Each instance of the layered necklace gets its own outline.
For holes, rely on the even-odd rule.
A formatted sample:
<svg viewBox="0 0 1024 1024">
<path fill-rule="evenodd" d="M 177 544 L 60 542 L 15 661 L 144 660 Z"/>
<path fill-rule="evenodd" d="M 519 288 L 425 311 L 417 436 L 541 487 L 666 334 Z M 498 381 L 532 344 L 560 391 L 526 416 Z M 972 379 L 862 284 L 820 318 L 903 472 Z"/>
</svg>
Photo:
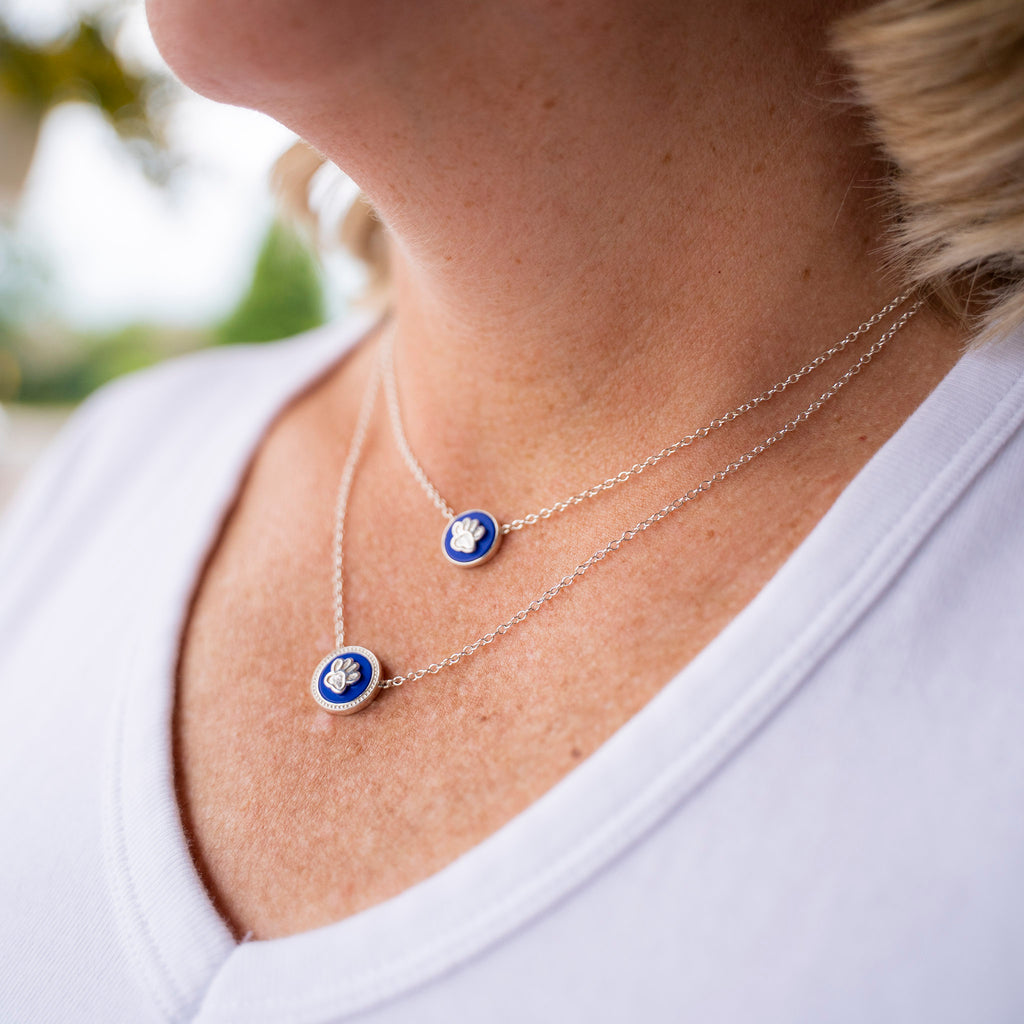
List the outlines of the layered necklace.
<svg viewBox="0 0 1024 1024">
<path fill-rule="evenodd" d="M 919 309 L 923 300 L 915 300 L 847 370 L 806 407 L 771 434 L 714 473 L 611 540 L 502 623 L 438 661 L 404 674 L 385 678 L 378 657 L 366 647 L 346 644 L 344 616 L 344 534 L 349 498 L 382 381 L 394 440 L 410 473 L 446 521 L 440 547 L 448 564 L 465 568 L 483 564 L 496 555 L 503 537 L 538 523 L 627 482 L 778 395 L 839 354 L 909 299 L 906 293 L 893 300 L 835 344 L 773 386 L 613 476 L 551 504 L 504 523 L 485 510 L 474 508 L 457 514 L 430 479 L 411 449 L 402 423 L 394 366 L 394 331 L 390 328 L 381 343 L 363 399 L 338 488 L 334 537 L 334 617 L 336 646 L 316 667 L 311 680 L 311 694 L 320 707 L 333 714 L 349 714 L 365 708 L 384 689 L 400 686 L 451 667 L 502 637 L 572 585 L 599 562 L 619 551 L 624 545 L 757 458 L 818 411 L 867 366 Z"/>
</svg>

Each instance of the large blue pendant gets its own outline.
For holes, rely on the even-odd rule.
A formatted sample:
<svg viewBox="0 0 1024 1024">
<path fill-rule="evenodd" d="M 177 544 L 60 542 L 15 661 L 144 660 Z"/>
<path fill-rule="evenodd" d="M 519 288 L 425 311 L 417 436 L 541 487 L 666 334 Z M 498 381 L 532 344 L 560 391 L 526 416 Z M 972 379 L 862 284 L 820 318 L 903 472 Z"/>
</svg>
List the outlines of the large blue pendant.
<svg viewBox="0 0 1024 1024">
<path fill-rule="evenodd" d="M 311 682 L 311 692 L 314 700 L 326 711 L 332 714 L 351 714 L 368 706 L 378 694 L 381 680 L 380 664 L 376 656 L 369 650 L 355 645 L 335 650 L 320 662 L 313 674 Z"/>
<path fill-rule="evenodd" d="M 448 525 L 443 536 L 443 548 L 446 559 L 452 564 L 464 567 L 481 565 L 494 556 L 500 546 L 502 535 L 500 526 L 493 516 L 483 510 L 475 509 L 458 514 Z"/>
</svg>

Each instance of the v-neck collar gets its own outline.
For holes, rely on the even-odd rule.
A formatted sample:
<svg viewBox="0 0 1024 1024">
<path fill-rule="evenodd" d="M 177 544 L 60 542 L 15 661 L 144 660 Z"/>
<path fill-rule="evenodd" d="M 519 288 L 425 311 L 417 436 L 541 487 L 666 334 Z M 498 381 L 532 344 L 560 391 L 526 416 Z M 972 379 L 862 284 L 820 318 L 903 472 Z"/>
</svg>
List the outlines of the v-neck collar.
<svg viewBox="0 0 1024 1024">
<path fill-rule="evenodd" d="M 848 486 L 830 510 L 751 603 L 641 711 L 543 797 L 446 868 L 398 896 L 330 926 L 280 939 L 236 944 L 213 907 L 198 877 L 184 838 L 174 791 L 171 730 L 177 648 L 195 581 L 261 437 L 281 408 L 365 334 L 367 322 L 341 338 L 333 329 L 256 355 L 258 374 L 242 376 L 245 401 L 196 470 L 201 489 L 183 509 L 180 571 L 132 627 L 136 639 L 122 666 L 123 691 L 112 734 L 107 782 L 107 854 L 120 923 L 144 984 L 169 1020 L 333 1022 L 398 995 L 466 961 L 554 904 L 650 830 L 741 748 L 786 702 L 899 573 L 925 537 L 1024 418 L 1024 334 L 966 355 Z"/>
</svg>

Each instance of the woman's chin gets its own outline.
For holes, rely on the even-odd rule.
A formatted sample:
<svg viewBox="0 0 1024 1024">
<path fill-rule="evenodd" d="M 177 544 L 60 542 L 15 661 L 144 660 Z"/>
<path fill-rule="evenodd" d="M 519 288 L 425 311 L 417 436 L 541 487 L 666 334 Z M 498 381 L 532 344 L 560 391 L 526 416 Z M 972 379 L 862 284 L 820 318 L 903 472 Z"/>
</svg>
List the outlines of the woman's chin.
<svg viewBox="0 0 1024 1024">
<path fill-rule="evenodd" d="M 199 93 L 223 102 L 239 103 L 239 45 L 236 4 L 223 0 L 146 0 L 146 11 L 153 37 L 164 59 L 182 82 Z"/>
<path fill-rule="evenodd" d="M 363 63 L 371 53 L 376 59 L 402 26 L 385 15 L 391 4 L 372 5 L 312 0 L 284 4 L 277 0 L 146 0 L 147 14 L 154 39 L 165 60 L 182 82 L 199 93 L 219 101 L 273 111 L 288 107 L 296 97 L 313 95 L 327 83 L 345 77 L 352 66 Z"/>
</svg>

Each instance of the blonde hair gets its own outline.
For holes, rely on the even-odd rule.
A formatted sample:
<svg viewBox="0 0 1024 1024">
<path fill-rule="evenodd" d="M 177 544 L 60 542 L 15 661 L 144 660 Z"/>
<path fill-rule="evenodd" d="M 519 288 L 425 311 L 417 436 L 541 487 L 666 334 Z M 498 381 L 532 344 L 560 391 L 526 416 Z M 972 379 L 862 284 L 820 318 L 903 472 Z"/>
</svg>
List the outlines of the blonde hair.
<svg viewBox="0 0 1024 1024">
<path fill-rule="evenodd" d="M 849 67 L 851 95 L 867 116 L 871 134 L 889 164 L 884 188 L 891 217 L 884 258 L 903 287 L 916 289 L 929 298 L 933 306 L 977 334 L 978 343 L 1024 325 L 1024 4 L 1019 0 L 885 0 L 836 23 L 832 46 Z M 352 205 L 341 226 L 342 242 L 369 267 L 371 300 L 387 305 L 389 274 L 383 228 L 368 201 L 361 195 Z M 305 146 L 309 173 L 282 174 L 294 207 L 309 213 L 303 194 L 322 158 Z"/>
<path fill-rule="evenodd" d="M 1024 325 L 1024 4 L 1019 0 L 886 0 L 837 23 L 833 38 L 835 48 L 850 66 L 856 98 L 868 114 L 872 134 L 891 165 L 886 187 L 892 217 L 885 260 L 905 284 L 917 287 L 932 298 L 934 304 L 976 332 L 978 343 Z"/>
<path fill-rule="evenodd" d="M 390 272 L 387 247 L 383 226 L 366 196 L 360 192 L 350 205 L 337 230 L 336 240 L 361 261 L 367 270 L 366 286 L 360 300 L 366 305 L 385 309 L 390 303 Z M 291 146 L 276 162 L 271 175 L 272 186 L 285 213 L 306 232 L 309 239 L 315 246 L 323 243 L 319 213 L 311 206 L 311 188 L 315 177 L 328 163 L 325 157 L 305 142 L 300 141 Z"/>
</svg>

